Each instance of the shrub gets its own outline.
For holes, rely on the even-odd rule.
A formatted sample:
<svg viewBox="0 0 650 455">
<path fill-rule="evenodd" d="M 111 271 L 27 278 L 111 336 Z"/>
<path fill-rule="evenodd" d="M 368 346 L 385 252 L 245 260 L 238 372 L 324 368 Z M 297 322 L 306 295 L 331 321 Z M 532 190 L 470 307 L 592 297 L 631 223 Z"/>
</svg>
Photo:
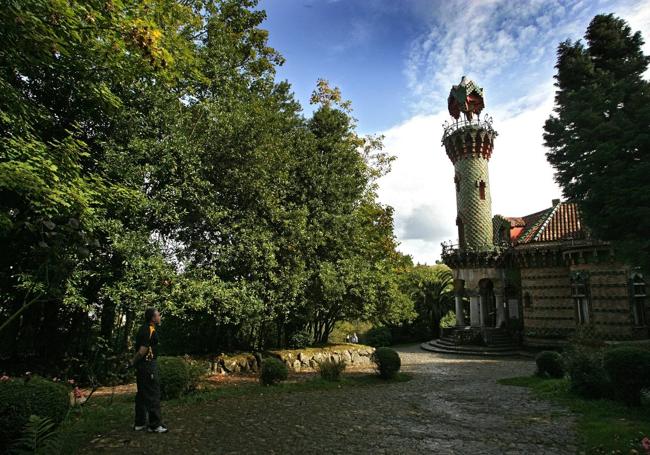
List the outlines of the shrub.
<svg viewBox="0 0 650 455">
<path fill-rule="evenodd" d="M 614 390 L 615 398 L 620 400 L 631 406 L 640 405 L 641 401 L 641 392 L 643 388 L 650 387 L 650 352 L 634 347 L 617 347 L 609 350 L 605 352 L 604 361 L 604 367 L 609 376 Z"/>
<path fill-rule="evenodd" d="M 586 398 L 604 398 L 610 396 L 611 387 L 605 370 L 603 366 L 602 351 L 578 348 L 574 348 L 566 352 L 566 364 L 570 380 L 570 387 L 571 391 Z"/>
<path fill-rule="evenodd" d="M 565 371 L 562 357 L 559 353 L 552 351 L 542 351 L 535 357 L 537 368 L 536 375 L 543 377 L 560 378 L 564 377 Z"/>
<path fill-rule="evenodd" d="M 448 328 L 455 327 L 456 325 L 456 315 L 454 311 L 450 310 L 444 315 L 440 321 L 440 325 L 439 323 L 440 328 Z"/>
<path fill-rule="evenodd" d="M 185 392 L 192 392 L 196 390 L 201 380 L 207 373 L 208 366 L 205 361 L 198 360 L 192 359 L 188 356 L 184 356 L 184 360 L 187 366 L 188 372 L 188 381 L 187 386 Z"/>
<path fill-rule="evenodd" d="M 288 375 L 288 367 L 280 360 L 272 357 L 263 360 L 260 375 L 260 382 L 264 385 L 273 385 L 287 379 Z"/>
<path fill-rule="evenodd" d="M 327 359 L 327 360 L 318 363 L 318 370 L 322 378 L 328 381 L 339 381 L 341 373 L 345 370 L 346 364 L 344 360 Z"/>
<path fill-rule="evenodd" d="M 390 345 L 392 342 L 392 335 L 390 329 L 387 327 L 374 327 L 367 331 L 363 338 L 365 343 L 373 347 L 386 346 Z"/>
<path fill-rule="evenodd" d="M 157 360 L 160 376 L 160 383 L 161 399 L 166 400 L 178 398 L 189 389 L 190 379 L 190 372 L 187 364 L 181 357 L 159 357 Z"/>
<path fill-rule="evenodd" d="M 0 381 L 0 453 L 13 440 L 19 436 L 32 415 L 48 419 L 56 425 L 64 419 L 70 406 L 70 396 L 68 388 L 64 385 L 46 380 L 39 377 L 34 377 L 28 380 L 20 379 L 10 379 Z"/>
<path fill-rule="evenodd" d="M 372 355 L 372 359 L 381 378 L 386 379 L 390 379 L 394 377 L 400 369 L 401 365 L 401 361 L 398 353 L 393 349 L 385 347 L 378 347 Z"/>
<path fill-rule="evenodd" d="M 56 429 L 56 425 L 50 418 L 43 418 L 36 415 L 31 415 L 20 437 L 13 443 L 9 453 L 14 455 L 25 454 L 53 454 L 61 452 L 61 438 Z"/>
<path fill-rule="evenodd" d="M 311 345 L 313 341 L 313 337 L 311 331 L 307 330 L 308 329 L 303 329 L 293 334 L 290 339 L 289 344 L 291 348 L 296 349 L 300 349 L 305 348 Z"/>
</svg>

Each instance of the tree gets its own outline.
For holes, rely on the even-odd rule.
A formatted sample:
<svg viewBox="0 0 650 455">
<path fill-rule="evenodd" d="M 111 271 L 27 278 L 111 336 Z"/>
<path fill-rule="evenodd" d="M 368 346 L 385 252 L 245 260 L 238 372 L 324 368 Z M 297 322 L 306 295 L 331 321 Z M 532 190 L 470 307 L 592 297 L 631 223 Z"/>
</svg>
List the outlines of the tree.
<svg viewBox="0 0 650 455">
<path fill-rule="evenodd" d="M 643 40 L 640 32 L 633 33 L 625 21 L 610 14 L 596 16 L 589 25 L 585 37 L 587 43 L 564 41 L 558 47 L 555 106 L 553 115 L 546 121 L 544 139 L 549 151 L 546 156 L 555 169 L 556 180 L 562 188 L 565 197 L 578 203 L 586 224 L 597 238 L 611 242 L 617 252 L 632 265 L 637 265 L 650 270 L 650 188 L 650 83 L 642 77 L 650 61 L 642 51 Z"/>
<path fill-rule="evenodd" d="M 450 269 L 444 265 L 427 266 L 418 264 L 407 268 L 402 278 L 405 291 L 414 302 L 417 317 L 413 323 L 416 336 L 431 338 L 439 337 L 441 319 L 453 308 L 453 276 Z"/>
<path fill-rule="evenodd" d="M 70 2 L 43 0 L 24 0 L 0 8 L 0 35 L 7 48 L 0 55 L 0 237 L 5 253 L 0 259 L 0 357 L 3 366 L 27 360 L 44 372 L 70 367 L 77 372 L 90 370 L 72 359 L 97 359 L 97 364 L 127 351 L 132 330 L 147 305 L 155 305 L 165 312 L 166 349 L 178 353 L 284 346 L 293 333 L 310 326 L 317 341 L 326 341 L 335 321 L 349 317 L 391 323 L 412 317 L 412 303 L 400 286 L 392 209 L 376 202 L 376 179 L 389 170 L 391 158 L 381 151 L 381 138 L 358 136 L 349 103 L 320 79 L 314 100 L 321 107 L 305 119 L 288 83 L 276 81 L 275 70 L 284 60 L 268 43 L 268 33 L 260 28 L 265 16 L 254 0 L 135 0 Z M 106 362 L 91 368 L 95 372 L 111 370 Z"/>
</svg>

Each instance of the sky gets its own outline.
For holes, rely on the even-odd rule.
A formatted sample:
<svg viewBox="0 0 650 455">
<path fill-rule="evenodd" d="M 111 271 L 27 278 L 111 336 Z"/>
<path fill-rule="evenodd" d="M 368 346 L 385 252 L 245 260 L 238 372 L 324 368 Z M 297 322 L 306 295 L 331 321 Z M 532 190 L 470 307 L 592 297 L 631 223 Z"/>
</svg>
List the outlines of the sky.
<svg viewBox="0 0 650 455">
<path fill-rule="evenodd" d="M 385 152 L 396 157 L 391 172 L 379 181 L 378 199 L 395 209 L 395 230 L 401 251 L 412 256 L 415 262 L 433 264 L 440 257 L 441 241 L 456 241 L 456 206 L 452 166 L 441 144 L 443 122 L 451 118 L 445 108 L 449 89 L 465 75 L 485 89 L 485 113 L 491 116 L 498 134 L 489 168 L 493 215 L 522 216 L 550 207 L 552 199 L 561 198 L 561 191 L 553 180 L 553 170 L 546 161 L 542 137 L 544 122 L 552 112 L 554 92 L 553 79 L 557 45 L 567 39 L 580 40 L 594 14 L 613 13 L 627 21 L 634 31 L 640 30 L 646 40 L 645 53 L 650 55 L 650 3 L 638 0 L 446 0 L 261 0 L 258 8 L 267 11 L 267 19 L 261 27 L 269 30 L 269 44 L 286 57 L 286 63 L 278 69 L 277 80 L 288 80 L 308 116 L 310 112 L 309 97 L 320 77 L 341 89 L 343 97 L 351 101 L 360 134 L 384 135 Z"/>
</svg>

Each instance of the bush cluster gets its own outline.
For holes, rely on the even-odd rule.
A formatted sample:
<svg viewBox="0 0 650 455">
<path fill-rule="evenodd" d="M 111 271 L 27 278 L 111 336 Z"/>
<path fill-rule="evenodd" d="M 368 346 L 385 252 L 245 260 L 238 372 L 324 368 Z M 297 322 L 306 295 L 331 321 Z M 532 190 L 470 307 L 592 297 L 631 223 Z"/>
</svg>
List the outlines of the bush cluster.
<svg viewBox="0 0 650 455">
<path fill-rule="evenodd" d="M 401 361 L 398 353 L 393 349 L 385 347 L 378 347 L 372 355 L 372 359 L 376 366 L 376 369 L 380 377 L 384 379 L 390 379 L 394 377 L 400 369 L 401 365 Z"/>
<path fill-rule="evenodd" d="M 313 337 L 311 331 L 305 329 L 297 332 L 292 335 L 289 341 L 289 346 L 294 349 L 300 349 L 305 348 L 311 345 L 313 341 Z"/>
<path fill-rule="evenodd" d="M 318 370 L 322 378 L 328 381 L 339 381 L 341 373 L 345 370 L 346 366 L 347 366 L 344 360 L 328 359 L 318 363 Z"/>
<path fill-rule="evenodd" d="M 36 415 L 40 417 L 49 419 L 57 425 L 65 418 L 70 406 L 70 394 L 68 388 L 62 384 L 49 381 L 39 377 L 33 377 L 27 380 L 17 378 L 0 381 L 0 453 L 6 448 L 12 440 L 20 436 L 22 430 L 28 422 L 31 415 Z"/>
<path fill-rule="evenodd" d="M 565 360 L 570 380 L 570 387 L 571 391 L 585 398 L 604 398 L 610 396 L 610 386 L 608 378 L 603 366 L 603 360 L 602 351 L 578 346 L 575 346 L 568 350 L 565 356 Z"/>
<path fill-rule="evenodd" d="M 650 387 L 650 352 L 634 347 L 620 347 L 606 351 L 604 357 L 604 367 L 609 377 L 614 393 L 615 398 L 631 406 L 641 405 L 641 393 L 644 388 Z"/>
<path fill-rule="evenodd" d="M 188 388 L 190 380 L 188 367 L 185 361 L 179 357 L 159 357 L 157 361 L 159 370 L 160 380 L 161 399 L 164 400 L 174 399 L 180 397 Z"/>
<path fill-rule="evenodd" d="M 262 361 L 260 375 L 260 382 L 264 385 L 273 385 L 287 379 L 288 375 L 288 368 L 282 361 L 276 358 L 270 357 Z"/>
<path fill-rule="evenodd" d="M 574 344 L 565 353 L 564 360 L 570 380 L 570 387 L 571 391 L 585 398 L 614 398 L 631 406 L 640 405 L 643 390 L 650 387 L 650 351 L 630 346 L 624 346 L 606 349 L 598 348 L 583 344 Z"/>
<path fill-rule="evenodd" d="M 562 356 L 558 352 L 552 351 L 542 351 L 535 357 L 537 367 L 536 374 L 541 377 L 562 378 L 565 374 L 565 370 Z"/>
<path fill-rule="evenodd" d="M 392 343 L 392 336 L 390 328 L 383 326 L 379 327 L 374 327 L 370 329 L 364 334 L 363 339 L 364 343 L 373 347 L 388 346 Z"/>
<path fill-rule="evenodd" d="M 185 394 L 196 390 L 201 378 L 205 375 L 206 369 L 200 361 L 192 360 L 188 358 L 163 356 L 158 358 L 157 362 L 159 370 L 160 380 L 161 399 L 166 400 L 178 398 Z"/>
</svg>

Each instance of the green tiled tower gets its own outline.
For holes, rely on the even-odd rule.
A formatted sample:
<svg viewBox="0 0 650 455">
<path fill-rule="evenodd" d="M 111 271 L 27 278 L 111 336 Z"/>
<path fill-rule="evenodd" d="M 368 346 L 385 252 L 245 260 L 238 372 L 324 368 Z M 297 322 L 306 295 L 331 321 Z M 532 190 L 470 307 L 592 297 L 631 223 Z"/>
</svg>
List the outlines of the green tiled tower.
<svg viewBox="0 0 650 455">
<path fill-rule="evenodd" d="M 492 127 L 490 120 L 480 119 L 479 115 L 484 106 L 483 89 L 463 76 L 460 84 L 453 86 L 448 99 L 449 112 L 456 121 L 446 125 L 442 140 L 448 156 L 454 165 L 455 171 L 454 181 L 456 190 L 459 249 L 478 251 L 493 249 L 493 229 L 488 164 L 497 134 Z M 462 112 L 464 119 L 458 120 Z"/>
</svg>

